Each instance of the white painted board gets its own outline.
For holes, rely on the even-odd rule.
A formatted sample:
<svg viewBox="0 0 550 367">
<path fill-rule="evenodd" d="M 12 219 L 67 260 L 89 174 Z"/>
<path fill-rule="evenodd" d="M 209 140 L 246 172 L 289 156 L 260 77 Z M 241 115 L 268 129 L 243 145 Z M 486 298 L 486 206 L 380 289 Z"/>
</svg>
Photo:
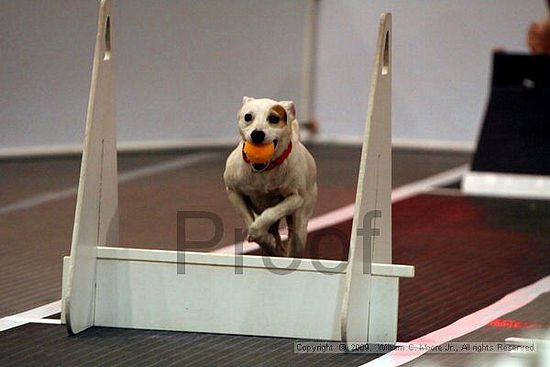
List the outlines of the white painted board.
<svg viewBox="0 0 550 367">
<path fill-rule="evenodd" d="M 309 271 L 292 271 L 277 274 L 261 268 L 245 268 L 242 274 L 235 274 L 235 268 L 227 266 L 187 264 L 185 274 L 177 274 L 177 264 L 137 261 L 98 260 L 96 317 L 95 325 L 130 328 L 171 330 L 279 337 L 316 338 L 331 340 L 340 340 L 339 322 L 342 274 L 325 274 Z"/>
<path fill-rule="evenodd" d="M 97 245 L 114 244 L 118 241 L 118 210 L 115 117 L 114 86 L 114 70 L 113 23 L 110 0 L 101 0 L 98 21 L 98 29 L 93 60 L 91 84 L 86 122 L 86 128 L 72 240 L 67 294 L 63 301 L 68 330 L 71 333 L 76 333 L 94 325 L 94 317 Z"/>
<path fill-rule="evenodd" d="M 340 340 L 340 301 L 346 262 L 327 260 L 304 259 L 293 265 L 295 260 L 287 258 L 273 258 L 243 255 L 241 272 L 235 273 L 235 256 L 228 254 L 215 254 L 186 252 L 185 257 L 185 273 L 178 273 L 178 263 L 183 261 L 176 251 L 97 247 L 98 260 L 96 310 L 95 324 L 100 326 L 258 335 L 335 340 Z M 374 314 L 369 329 L 375 341 L 392 341 L 391 336 L 396 334 L 397 321 L 397 286 L 399 277 L 410 277 L 414 275 L 413 267 L 403 265 L 373 264 L 373 300 L 371 304 Z M 64 259 L 64 280 L 68 272 L 69 257 Z M 276 273 L 270 270 L 288 268 L 293 270 Z M 324 273 L 319 272 L 320 267 L 325 269 Z M 66 295 L 65 284 L 62 293 Z"/>
<path fill-rule="evenodd" d="M 391 14 L 381 14 L 376 56 L 373 72 L 359 173 L 349 253 L 349 265 L 347 270 L 342 312 L 342 336 L 350 348 L 359 343 L 367 343 L 369 335 L 369 314 L 371 298 L 371 262 L 391 263 L 391 97 Z"/>
</svg>

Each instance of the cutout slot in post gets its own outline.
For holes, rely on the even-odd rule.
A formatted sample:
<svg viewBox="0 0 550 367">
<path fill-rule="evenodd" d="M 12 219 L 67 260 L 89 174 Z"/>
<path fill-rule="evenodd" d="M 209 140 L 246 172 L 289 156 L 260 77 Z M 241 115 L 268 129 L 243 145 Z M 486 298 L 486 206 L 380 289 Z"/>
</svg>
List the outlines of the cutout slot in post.
<svg viewBox="0 0 550 367">
<path fill-rule="evenodd" d="M 389 71 L 389 31 L 387 31 L 385 35 L 385 41 L 384 45 L 383 58 L 382 75 L 387 75 Z"/>
<path fill-rule="evenodd" d="M 105 51 L 103 60 L 106 61 L 110 60 L 111 56 L 111 45 L 110 16 L 108 16 L 106 20 L 105 31 L 104 29 L 105 47 Z"/>
</svg>

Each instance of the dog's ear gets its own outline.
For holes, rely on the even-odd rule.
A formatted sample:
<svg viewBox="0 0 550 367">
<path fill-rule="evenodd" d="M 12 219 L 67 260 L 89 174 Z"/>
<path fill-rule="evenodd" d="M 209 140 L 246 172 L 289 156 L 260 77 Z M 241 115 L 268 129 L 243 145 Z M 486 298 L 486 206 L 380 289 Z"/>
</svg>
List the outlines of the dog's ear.
<svg viewBox="0 0 550 367">
<path fill-rule="evenodd" d="M 288 118 L 288 122 L 290 122 L 296 119 L 296 114 L 295 105 L 293 101 L 280 101 L 279 103 L 286 111 Z"/>
<path fill-rule="evenodd" d="M 242 100 L 242 105 L 246 104 L 246 103 L 251 101 L 255 99 L 256 98 L 245 96 L 244 96 Z"/>
</svg>

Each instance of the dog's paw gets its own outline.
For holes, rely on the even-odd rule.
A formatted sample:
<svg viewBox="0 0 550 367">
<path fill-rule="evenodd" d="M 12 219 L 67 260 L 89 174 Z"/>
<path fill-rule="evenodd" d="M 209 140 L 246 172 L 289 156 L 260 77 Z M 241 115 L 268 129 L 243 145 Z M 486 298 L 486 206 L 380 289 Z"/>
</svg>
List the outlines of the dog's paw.
<svg viewBox="0 0 550 367">
<path fill-rule="evenodd" d="M 255 240 L 258 240 L 267 237 L 268 235 L 271 236 L 266 227 L 260 223 L 260 221 L 256 219 L 249 227 L 248 229 L 248 233 L 249 241 L 251 241 L 258 242 Z"/>
<path fill-rule="evenodd" d="M 251 226 L 248 233 L 248 242 L 256 242 L 267 254 L 272 255 L 277 255 L 277 248 L 276 241 L 273 235 L 267 232 L 259 230 Z"/>
<path fill-rule="evenodd" d="M 260 239 L 265 235 L 265 231 L 263 231 L 254 223 L 252 223 L 248 229 L 248 241 L 251 242 L 256 242 Z"/>
</svg>

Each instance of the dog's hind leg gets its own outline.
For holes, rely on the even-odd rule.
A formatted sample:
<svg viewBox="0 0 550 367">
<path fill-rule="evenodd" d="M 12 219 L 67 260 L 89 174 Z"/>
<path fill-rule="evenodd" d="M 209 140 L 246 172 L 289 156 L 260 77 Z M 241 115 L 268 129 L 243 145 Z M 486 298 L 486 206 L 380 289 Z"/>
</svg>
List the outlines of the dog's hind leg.
<svg viewBox="0 0 550 367">
<path fill-rule="evenodd" d="M 306 195 L 304 199 L 304 205 L 297 210 L 287 219 L 289 235 L 289 239 L 287 247 L 287 256 L 294 257 L 301 257 L 306 245 L 308 232 L 307 229 L 308 222 L 313 213 L 317 197 L 317 187 L 315 185 L 309 195 Z"/>
<path fill-rule="evenodd" d="M 290 221 L 287 220 L 288 224 L 288 247 L 287 256 L 294 257 L 300 257 L 305 247 L 307 238 L 307 228 L 308 218 L 304 216 L 300 209 L 293 215 L 291 217 Z"/>
<path fill-rule="evenodd" d="M 269 231 L 273 236 L 275 240 L 276 244 L 276 255 L 281 256 L 286 256 L 286 249 L 281 238 L 279 230 L 280 220 L 279 220 L 273 224 L 270 228 Z"/>
</svg>

